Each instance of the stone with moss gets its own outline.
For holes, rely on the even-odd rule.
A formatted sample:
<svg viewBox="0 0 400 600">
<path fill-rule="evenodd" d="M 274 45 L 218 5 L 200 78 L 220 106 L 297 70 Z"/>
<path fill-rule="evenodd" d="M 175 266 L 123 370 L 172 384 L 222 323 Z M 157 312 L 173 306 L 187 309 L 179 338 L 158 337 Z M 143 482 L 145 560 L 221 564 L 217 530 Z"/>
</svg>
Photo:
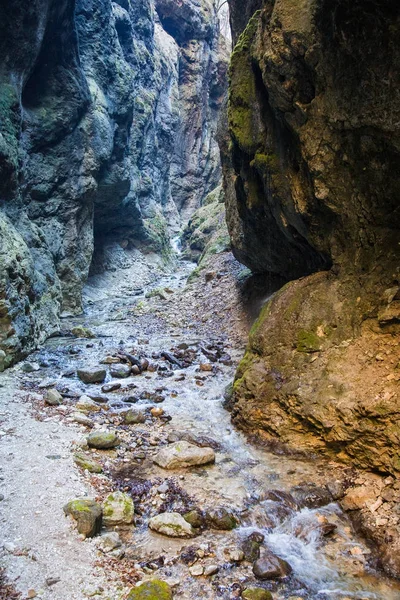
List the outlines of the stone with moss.
<svg viewBox="0 0 400 600">
<path fill-rule="evenodd" d="M 74 457 L 74 461 L 79 467 L 92 473 L 102 473 L 103 469 L 102 465 L 85 454 L 83 453 L 75 453 Z"/>
<path fill-rule="evenodd" d="M 207 511 L 206 518 L 207 523 L 211 528 L 219 530 L 224 530 L 228 531 L 234 529 L 238 523 L 236 517 L 229 509 L 223 508 L 218 508 Z"/>
<path fill-rule="evenodd" d="M 320 351 L 321 346 L 321 340 L 316 333 L 312 331 L 300 330 L 297 335 L 297 351 L 302 352 L 311 353 Z"/>
<path fill-rule="evenodd" d="M 81 326 L 77 326 L 72 329 L 71 332 L 75 337 L 79 338 L 88 339 L 92 339 L 96 337 L 96 335 L 89 329 L 85 327 Z"/>
<path fill-rule="evenodd" d="M 103 504 L 103 522 L 105 526 L 110 527 L 118 525 L 131 525 L 134 521 L 134 504 L 132 498 L 128 494 L 118 491 L 116 491 L 109 495 L 105 500 Z"/>
<path fill-rule="evenodd" d="M 120 442 L 118 436 L 113 432 L 102 432 L 100 431 L 91 433 L 87 438 L 88 446 L 93 448 L 100 449 L 110 449 L 114 448 L 118 446 Z"/>
<path fill-rule="evenodd" d="M 75 499 L 66 504 L 63 509 L 65 514 L 72 517 L 76 521 L 78 532 L 86 537 L 93 537 L 101 531 L 102 521 L 102 510 L 101 505 L 91 499 L 83 498 L 85 499 Z"/>
<path fill-rule="evenodd" d="M 149 581 L 142 583 L 138 586 L 130 591 L 127 600 L 172 600 L 173 596 L 172 591 L 170 587 L 167 583 L 160 580 L 154 579 L 156 580 Z"/>
<path fill-rule="evenodd" d="M 169 537 L 186 538 L 194 537 L 195 532 L 192 526 L 185 520 L 183 516 L 175 512 L 169 513 L 162 513 L 150 519 L 149 524 L 149 528 L 159 533 Z"/>
<path fill-rule="evenodd" d="M 273 600 L 273 598 L 272 594 L 268 591 L 264 589 L 260 588 L 246 588 L 242 594 L 242 598 L 246 600 Z"/>
</svg>

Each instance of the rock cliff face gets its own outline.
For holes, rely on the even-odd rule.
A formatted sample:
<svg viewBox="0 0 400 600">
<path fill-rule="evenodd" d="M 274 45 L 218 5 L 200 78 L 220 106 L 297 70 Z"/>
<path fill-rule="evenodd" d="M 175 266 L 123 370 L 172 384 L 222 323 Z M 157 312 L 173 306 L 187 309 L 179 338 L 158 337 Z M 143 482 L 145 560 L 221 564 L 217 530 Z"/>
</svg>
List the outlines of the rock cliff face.
<svg viewBox="0 0 400 600">
<path fill-rule="evenodd" d="M 242 30 L 234 51 L 230 67 L 229 129 L 231 145 L 223 144 L 228 226 L 236 256 L 255 272 L 269 272 L 291 280 L 266 305 L 251 334 L 248 350 L 237 372 L 232 401 L 234 422 L 265 436 L 305 450 L 322 449 L 362 467 L 399 475 L 400 469 L 400 421 L 399 402 L 400 328 L 399 245 L 400 241 L 399 180 L 396 175 L 400 161 L 400 49 L 398 44 L 400 7 L 392 0 L 347 1 L 343 0 L 269 0 L 248 7 L 259 9 L 245 26 L 241 1 L 230 0 L 236 35 Z"/>
<path fill-rule="evenodd" d="M 221 168 L 214 135 L 219 108 L 225 91 L 226 53 L 220 41 L 217 14 L 213 0 L 144 0 L 134 2 L 130 0 L 34 0 L 28 2 L 5 0 L 0 7 L 0 262 L 0 334 L 1 364 L 6 365 L 56 328 L 60 312 L 77 314 L 81 309 L 81 289 L 87 278 L 95 245 L 98 253 L 93 269 L 100 268 L 102 244 L 106 238 L 120 239 L 168 254 L 170 231 L 179 226 L 181 215 L 187 216 L 219 182 Z"/>
</svg>

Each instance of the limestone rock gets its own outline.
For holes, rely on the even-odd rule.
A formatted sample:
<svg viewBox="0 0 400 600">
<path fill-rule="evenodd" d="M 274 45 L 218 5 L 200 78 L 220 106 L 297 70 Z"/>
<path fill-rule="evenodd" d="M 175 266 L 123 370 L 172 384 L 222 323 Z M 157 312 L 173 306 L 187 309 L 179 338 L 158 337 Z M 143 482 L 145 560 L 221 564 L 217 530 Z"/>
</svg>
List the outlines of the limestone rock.
<svg viewBox="0 0 400 600">
<path fill-rule="evenodd" d="M 62 404 L 63 400 L 63 398 L 61 394 L 55 389 L 49 389 L 47 393 L 45 399 L 46 404 L 50 406 L 58 406 Z"/>
<path fill-rule="evenodd" d="M 85 470 L 87 470 L 92 473 L 103 473 L 103 468 L 101 464 L 94 460 L 89 456 L 83 453 L 75 453 L 74 458 L 74 462 L 80 467 Z"/>
<path fill-rule="evenodd" d="M 161 534 L 171 537 L 186 538 L 193 537 L 194 533 L 195 533 L 191 525 L 178 513 L 171 512 L 173 513 L 162 513 L 150 519 L 149 524 L 149 528 Z"/>
<path fill-rule="evenodd" d="M 215 453 L 213 449 L 209 448 L 201 448 L 185 441 L 180 441 L 169 445 L 161 450 L 154 459 L 154 462 L 161 467 L 169 470 L 209 464 L 215 462 Z"/>
<path fill-rule="evenodd" d="M 119 445 L 119 440 L 116 434 L 112 432 L 104 432 L 98 431 L 90 434 L 87 439 L 88 446 L 93 448 L 100 449 L 110 449 L 115 447 Z"/>
<path fill-rule="evenodd" d="M 158 580 L 153 580 L 142 583 L 138 586 L 130 591 L 128 595 L 127 600 L 172 600 L 173 596 L 172 591 L 169 585 L 165 582 Z"/>
<path fill-rule="evenodd" d="M 70 501 L 67 505 L 64 506 L 64 513 L 71 516 L 77 523 L 77 531 L 87 537 L 92 537 L 101 531 L 102 517 L 102 510 L 99 504 L 92 500 L 83 498 L 85 499 L 78 499 Z"/>
<path fill-rule="evenodd" d="M 107 496 L 103 504 L 103 522 L 106 527 L 112 527 L 118 525 L 131 525 L 134 521 L 134 505 L 131 496 L 125 493 L 117 491 Z"/>
<path fill-rule="evenodd" d="M 102 408 L 88 396 L 84 395 L 79 398 L 79 399 L 75 406 L 77 410 L 84 412 L 99 412 Z"/>
<path fill-rule="evenodd" d="M 105 379 L 107 374 L 105 369 L 97 368 L 92 369 L 79 369 L 77 372 L 79 379 L 86 384 L 90 384 L 103 383 Z"/>
</svg>

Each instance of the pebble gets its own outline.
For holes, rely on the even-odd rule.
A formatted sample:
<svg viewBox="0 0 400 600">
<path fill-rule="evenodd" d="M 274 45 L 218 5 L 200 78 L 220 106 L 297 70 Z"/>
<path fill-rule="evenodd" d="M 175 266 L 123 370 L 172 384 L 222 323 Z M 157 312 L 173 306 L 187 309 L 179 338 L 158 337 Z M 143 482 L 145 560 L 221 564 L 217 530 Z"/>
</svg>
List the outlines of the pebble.
<svg viewBox="0 0 400 600">
<path fill-rule="evenodd" d="M 204 575 L 208 577 L 218 573 L 219 569 L 218 565 L 209 565 L 205 567 L 204 571 Z"/>
<path fill-rule="evenodd" d="M 189 570 L 191 575 L 196 577 L 200 576 L 204 574 L 204 568 L 202 565 L 198 565 L 196 564 L 189 568 Z"/>
</svg>

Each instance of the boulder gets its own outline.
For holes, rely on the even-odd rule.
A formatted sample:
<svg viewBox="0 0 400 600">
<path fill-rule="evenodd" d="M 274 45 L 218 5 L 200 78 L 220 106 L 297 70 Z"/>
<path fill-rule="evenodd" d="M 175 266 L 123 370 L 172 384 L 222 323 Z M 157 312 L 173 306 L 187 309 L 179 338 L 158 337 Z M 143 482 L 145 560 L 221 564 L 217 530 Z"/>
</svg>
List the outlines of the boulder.
<svg viewBox="0 0 400 600">
<path fill-rule="evenodd" d="M 106 527 L 112 527 L 118 525 L 131 525 L 134 521 L 134 504 L 132 499 L 128 494 L 118 491 L 109 495 L 105 500 L 103 504 L 103 522 Z"/>
<path fill-rule="evenodd" d="M 92 537 L 100 532 L 102 523 L 102 509 L 100 505 L 93 500 L 84 498 L 85 499 L 76 499 L 71 501 L 66 505 L 64 507 L 64 512 L 67 516 L 71 516 L 76 522 L 78 532 L 86 537 Z"/>
<path fill-rule="evenodd" d="M 233 529 L 238 525 L 236 518 L 232 512 L 228 509 L 224 508 L 218 508 L 207 511 L 206 518 L 207 523 L 211 528 L 219 530 L 224 530 L 228 531 Z"/>
<path fill-rule="evenodd" d="M 131 373 L 131 368 L 129 365 L 125 364 L 115 364 L 111 366 L 110 371 L 111 376 L 117 378 L 128 378 Z"/>
<path fill-rule="evenodd" d="M 101 464 L 87 456 L 86 454 L 82 453 L 76 453 L 74 456 L 74 461 L 79 467 L 92 473 L 100 473 L 104 470 Z"/>
<path fill-rule="evenodd" d="M 77 374 L 79 378 L 82 382 L 86 384 L 90 384 L 103 383 L 106 378 L 107 373 L 105 369 L 97 368 L 92 369 L 78 369 Z"/>
<path fill-rule="evenodd" d="M 247 588 L 243 591 L 242 596 L 242 598 L 246 600 L 273 600 L 273 598 L 272 594 L 268 591 L 261 588 Z"/>
<path fill-rule="evenodd" d="M 77 410 L 84 412 L 99 412 L 102 408 L 88 396 L 84 395 L 79 398 L 79 399 L 75 406 Z"/>
<path fill-rule="evenodd" d="M 172 512 L 170 513 L 162 513 L 150 519 L 149 524 L 150 529 L 169 537 L 188 538 L 193 537 L 195 533 L 192 527 L 179 513 Z"/>
<path fill-rule="evenodd" d="M 50 389 L 49 391 L 48 389 L 45 399 L 45 403 L 50 406 L 58 406 L 62 404 L 63 400 L 63 398 L 61 394 L 55 389 Z"/>
<path fill-rule="evenodd" d="M 201 448 L 199 447 L 184 441 L 180 441 L 169 445 L 161 450 L 154 459 L 154 462 L 161 467 L 169 470 L 203 465 L 213 463 L 215 462 L 215 451 L 211 448 Z"/>
<path fill-rule="evenodd" d="M 123 414 L 123 419 L 124 423 L 128 425 L 133 424 L 137 424 L 144 423 L 146 420 L 146 416 L 143 412 L 130 409 L 131 410 L 129 410 Z"/>
<path fill-rule="evenodd" d="M 87 442 L 88 446 L 93 448 L 100 449 L 110 449 L 115 447 L 119 445 L 119 440 L 116 434 L 112 432 L 99 431 L 91 433 L 87 438 Z"/>
<path fill-rule="evenodd" d="M 167 583 L 160 580 L 153 580 L 142 583 L 137 587 L 132 589 L 128 595 L 127 600 L 172 600 L 173 596 L 172 591 L 170 587 Z"/>
<path fill-rule="evenodd" d="M 292 569 L 286 561 L 278 557 L 271 552 L 266 553 L 253 564 L 253 572 L 256 578 L 262 580 L 268 580 L 281 578 L 285 577 L 291 573 Z"/>
</svg>

